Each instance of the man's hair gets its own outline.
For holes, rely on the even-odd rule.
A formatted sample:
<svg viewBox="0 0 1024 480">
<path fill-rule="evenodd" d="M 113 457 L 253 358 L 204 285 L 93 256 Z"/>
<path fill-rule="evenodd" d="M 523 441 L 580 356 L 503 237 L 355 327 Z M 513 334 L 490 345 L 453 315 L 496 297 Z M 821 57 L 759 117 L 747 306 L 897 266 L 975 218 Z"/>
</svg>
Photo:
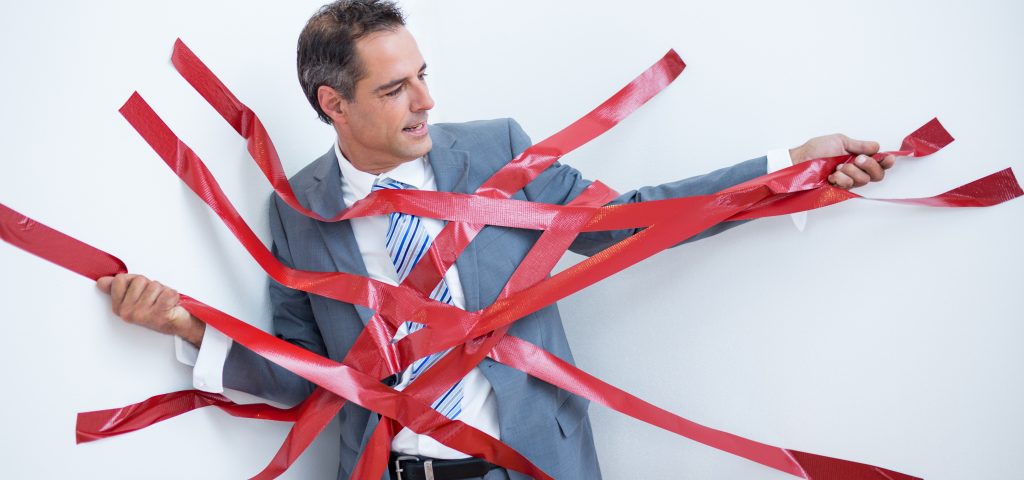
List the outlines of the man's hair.
<svg viewBox="0 0 1024 480">
<path fill-rule="evenodd" d="M 322 121 L 329 124 L 333 123 L 319 105 L 317 90 L 325 85 L 335 89 L 348 101 L 354 98 L 356 84 L 365 74 L 365 67 L 356 53 L 356 43 L 360 38 L 379 31 L 394 30 L 406 24 L 404 14 L 394 2 L 385 0 L 338 0 L 322 7 L 309 20 L 300 35 L 297 46 L 297 68 L 299 81 L 308 100 Z"/>
</svg>

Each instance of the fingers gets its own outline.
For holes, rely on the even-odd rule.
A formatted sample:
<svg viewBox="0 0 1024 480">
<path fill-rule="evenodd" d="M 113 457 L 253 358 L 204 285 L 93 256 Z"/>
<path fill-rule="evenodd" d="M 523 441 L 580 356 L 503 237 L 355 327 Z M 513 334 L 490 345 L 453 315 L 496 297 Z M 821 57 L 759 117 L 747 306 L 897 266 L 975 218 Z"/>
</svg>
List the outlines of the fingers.
<svg viewBox="0 0 1024 480">
<path fill-rule="evenodd" d="M 870 176 L 858 167 L 852 164 L 844 164 L 839 167 L 839 170 L 853 180 L 853 187 L 860 187 L 870 182 Z"/>
<path fill-rule="evenodd" d="M 141 308 L 145 308 L 145 305 L 140 305 L 140 300 L 143 292 L 150 282 L 145 276 L 137 275 L 130 280 L 122 302 L 119 315 L 126 320 L 131 320 L 133 314 Z"/>
<path fill-rule="evenodd" d="M 103 277 L 97 282 L 101 290 L 109 291 L 111 296 L 112 308 L 114 314 L 129 322 L 137 323 L 138 319 L 134 315 L 148 311 L 157 301 L 160 295 L 167 288 L 158 282 L 150 280 L 144 276 L 133 274 L 119 274 L 113 277 Z"/>
<path fill-rule="evenodd" d="M 830 183 L 840 188 L 848 189 L 862 186 L 872 181 L 879 181 L 883 179 L 885 174 L 883 165 L 872 158 L 865 155 L 861 155 L 855 158 L 853 162 L 838 165 L 835 172 L 828 178 Z M 883 160 L 890 159 L 890 156 Z M 890 165 L 894 160 L 890 160 Z"/>
<path fill-rule="evenodd" d="M 166 287 L 156 281 L 151 281 L 146 286 L 140 296 L 138 304 L 142 307 L 147 307 L 154 306 L 159 296 Z"/>
<path fill-rule="evenodd" d="M 201 344 L 204 328 L 200 322 L 193 321 L 191 315 L 179 305 L 180 297 L 178 292 L 156 281 L 152 281 L 144 276 L 132 274 L 119 274 L 112 277 L 103 277 L 97 280 L 97 285 L 100 290 L 110 294 L 113 313 L 124 321 L 163 333 L 180 335 L 195 345 Z"/>
<path fill-rule="evenodd" d="M 154 303 L 154 307 L 161 310 L 170 310 L 178 305 L 180 296 L 176 290 L 168 287 L 162 287 L 162 289 L 159 293 Z"/>
<path fill-rule="evenodd" d="M 839 188 L 845 189 L 849 189 L 854 187 L 854 180 L 850 177 L 841 171 L 841 169 L 837 169 L 835 173 L 834 173 L 828 177 L 828 181 L 833 185 Z"/>
<path fill-rule="evenodd" d="M 895 165 L 896 159 L 895 155 L 886 155 L 880 163 L 883 169 L 890 169 Z"/>
<path fill-rule="evenodd" d="M 852 139 L 843 135 L 842 136 L 843 145 L 847 152 L 854 154 L 873 155 L 879 152 L 880 146 L 877 142 Z"/>
<path fill-rule="evenodd" d="M 856 157 L 853 164 L 869 177 L 869 181 L 881 181 L 885 176 L 884 168 L 873 158 L 865 155 L 861 155 Z"/>
<path fill-rule="evenodd" d="M 112 310 L 115 315 L 120 315 L 120 310 L 130 283 L 137 275 L 132 274 L 118 274 L 113 279 L 110 292 L 112 304 Z"/>
<path fill-rule="evenodd" d="M 111 287 L 115 278 L 111 276 L 105 276 L 107 277 L 102 277 L 98 279 L 96 285 L 103 293 L 107 294 L 111 294 Z"/>
</svg>

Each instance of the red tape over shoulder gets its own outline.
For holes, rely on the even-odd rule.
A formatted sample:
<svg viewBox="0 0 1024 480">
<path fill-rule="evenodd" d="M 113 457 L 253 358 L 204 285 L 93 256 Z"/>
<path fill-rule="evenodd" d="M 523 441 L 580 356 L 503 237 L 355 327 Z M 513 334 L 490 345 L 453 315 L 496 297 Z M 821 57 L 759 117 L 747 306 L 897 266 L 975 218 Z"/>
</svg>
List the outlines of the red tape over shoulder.
<svg viewBox="0 0 1024 480">
<path fill-rule="evenodd" d="M 290 207 L 318 221 L 333 222 L 396 211 L 450 221 L 402 285 L 392 286 L 350 274 L 300 271 L 283 266 L 244 222 L 199 157 L 179 139 L 138 94 L 133 94 L 120 111 L 173 171 L 218 215 L 259 265 L 277 281 L 289 287 L 370 308 L 376 312 L 341 363 L 326 359 L 261 331 L 185 295 L 181 304 L 190 312 L 251 350 L 318 385 L 308 400 L 288 410 L 265 405 L 237 405 L 221 395 L 189 391 L 160 395 L 128 407 L 79 414 L 77 429 L 79 443 L 129 432 L 203 406 L 216 406 L 234 416 L 295 422 L 277 456 L 254 478 L 274 478 L 290 466 L 348 400 L 384 416 L 358 463 L 355 478 L 379 478 L 385 469 L 391 439 L 402 426 L 429 436 L 452 448 L 537 478 L 550 478 L 517 451 L 464 423 L 447 419 L 430 408 L 429 403 L 487 356 L 508 366 L 650 424 L 781 471 L 805 479 L 908 479 L 913 477 L 873 466 L 771 446 L 701 425 L 657 407 L 604 382 L 532 344 L 506 333 L 511 323 L 723 221 L 751 219 L 818 208 L 861 196 L 830 186 L 825 179 L 841 163 L 852 161 L 852 155 L 812 160 L 709 195 L 604 207 L 617 194 L 597 181 L 567 205 L 546 205 L 508 199 L 561 157 L 610 129 L 670 84 L 686 66 L 672 51 L 593 111 L 517 156 L 472 194 L 382 190 L 328 219 L 304 208 L 293 195 L 275 148 L 260 120 L 179 40 L 175 45 L 171 63 L 247 142 L 251 155 L 276 192 Z M 544 231 L 494 304 L 474 313 L 428 299 L 428 294 L 467 245 L 487 224 Z M 0 236 L 3 240 L 91 279 L 128 271 L 122 261 L 0 205 Z M 946 207 L 992 206 L 1024 194 L 1009 168 L 939 195 L 920 199 L 890 199 L 882 201 Z M 643 228 L 640 232 L 554 276 L 546 277 L 579 232 Z M 925 156 L 938 151 L 953 140 L 936 119 L 907 136 L 899 150 L 875 155 Z M 453 347 L 452 351 L 402 393 L 381 384 L 378 380 L 405 369 L 415 359 Z M 392 345 L 395 328 L 406 319 L 426 324 L 425 328 Z"/>
</svg>

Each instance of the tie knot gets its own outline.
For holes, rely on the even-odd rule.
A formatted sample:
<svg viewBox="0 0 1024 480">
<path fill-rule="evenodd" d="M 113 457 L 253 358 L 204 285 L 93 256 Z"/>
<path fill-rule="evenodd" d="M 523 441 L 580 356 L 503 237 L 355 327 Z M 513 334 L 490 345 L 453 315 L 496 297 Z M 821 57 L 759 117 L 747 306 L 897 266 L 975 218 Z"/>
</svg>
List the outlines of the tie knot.
<svg viewBox="0 0 1024 480">
<path fill-rule="evenodd" d="M 398 181 L 384 176 L 377 178 L 372 186 L 371 191 L 375 191 L 383 189 L 388 189 L 401 190 L 403 189 L 416 190 L 416 187 Z"/>
</svg>

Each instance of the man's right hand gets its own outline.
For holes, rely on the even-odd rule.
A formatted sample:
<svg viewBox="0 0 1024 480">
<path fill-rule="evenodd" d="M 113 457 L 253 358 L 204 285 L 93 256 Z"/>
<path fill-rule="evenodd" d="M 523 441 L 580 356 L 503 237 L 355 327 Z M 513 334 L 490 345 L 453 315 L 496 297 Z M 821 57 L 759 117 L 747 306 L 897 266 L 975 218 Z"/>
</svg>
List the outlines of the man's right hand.
<svg viewBox="0 0 1024 480">
<path fill-rule="evenodd" d="M 176 335 L 198 347 L 201 343 L 205 329 L 205 323 L 193 316 L 180 305 L 178 292 L 157 282 L 137 274 L 119 274 L 112 277 L 108 276 L 98 279 L 97 288 L 111 296 L 113 313 L 127 322 L 145 327 L 166 334 Z"/>
</svg>

